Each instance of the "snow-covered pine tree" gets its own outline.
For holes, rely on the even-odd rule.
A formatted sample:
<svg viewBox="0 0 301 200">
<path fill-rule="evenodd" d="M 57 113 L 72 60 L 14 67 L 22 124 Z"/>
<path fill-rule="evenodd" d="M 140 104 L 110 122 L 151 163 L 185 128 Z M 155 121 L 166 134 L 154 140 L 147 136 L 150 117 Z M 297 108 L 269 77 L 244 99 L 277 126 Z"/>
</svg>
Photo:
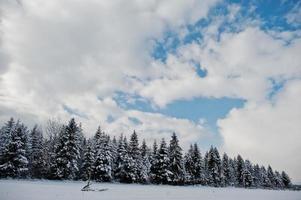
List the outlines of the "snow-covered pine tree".
<svg viewBox="0 0 301 200">
<path fill-rule="evenodd" d="M 120 182 L 127 183 L 131 183 L 134 177 L 134 172 L 129 170 L 133 169 L 132 165 L 132 161 L 128 154 L 127 145 L 127 139 L 121 135 L 119 140 L 118 142 L 117 157 L 115 166 L 116 166 L 115 172 L 114 172 L 116 180 L 117 180 Z"/>
<path fill-rule="evenodd" d="M 155 158 L 158 152 L 158 147 L 157 142 L 155 139 L 152 147 L 152 151 L 150 157 L 150 161 L 152 165 L 155 160 Z"/>
<path fill-rule="evenodd" d="M 151 180 L 153 183 L 160 184 L 168 184 L 170 181 L 170 177 L 171 173 L 168 168 L 169 168 L 169 159 L 167 146 L 165 141 L 164 138 L 163 138 L 160 144 L 160 147 L 156 155 L 155 156 L 153 163 L 151 167 Z"/>
<path fill-rule="evenodd" d="M 4 151 L 6 151 L 6 149 L 5 149 L 9 142 L 11 138 L 11 133 L 12 131 L 15 127 L 15 122 L 13 118 L 11 118 L 4 124 L 5 125 L 1 127 L 0 132 L 0 165 L 1 163 L 1 159 Z"/>
<path fill-rule="evenodd" d="M 89 140 L 85 149 L 84 150 L 83 162 L 82 167 L 82 179 L 85 180 L 93 179 L 92 174 L 93 176 L 94 168 L 94 153 L 92 143 L 93 142 Z"/>
<path fill-rule="evenodd" d="M 229 158 L 227 154 L 225 153 L 223 154 L 222 163 L 222 173 L 221 171 L 222 177 L 222 185 L 225 186 L 230 186 L 231 184 L 231 174 L 230 167 Z"/>
<path fill-rule="evenodd" d="M 126 137 L 121 137 L 117 144 L 116 138 L 111 141 L 109 136 L 100 131 L 96 136 L 98 140 L 89 141 L 85 143 L 86 140 L 82 133 L 81 126 L 78 126 L 72 118 L 68 125 L 64 126 L 55 121 L 51 121 L 50 126 L 46 127 L 46 137 L 44 140 L 41 130 L 36 127 L 29 133 L 27 127 L 22 123 L 11 119 L 0 128 L 0 178 L 6 177 L 21 178 L 28 177 L 28 166 L 33 178 L 44 178 L 75 179 L 79 177 L 78 171 L 81 161 L 78 159 L 83 159 L 83 164 L 81 169 L 84 173 L 80 177 L 85 180 L 89 177 L 94 166 L 94 149 L 99 139 L 101 146 L 96 148 L 100 150 L 100 172 L 108 172 L 106 166 L 110 166 L 115 173 L 114 176 L 115 180 L 128 183 L 137 182 L 148 183 L 149 178 L 153 183 L 164 184 L 179 184 L 175 179 L 175 171 L 173 165 L 176 162 L 170 162 L 181 160 L 182 155 L 177 153 L 172 149 L 178 149 L 178 140 L 172 137 L 170 145 L 168 149 L 164 140 L 161 142 L 159 151 L 156 142 L 151 153 L 144 140 L 140 149 L 139 147 L 137 133 L 133 134 L 128 144 Z M 205 184 L 202 174 L 204 174 L 209 185 L 220 186 L 226 185 L 245 187 L 259 187 L 281 189 L 291 187 L 291 181 L 288 175 L 284 172 L 280 173 L 272 170 L 271 166 L 259 168 L 259 165 L 252 165 L 250 161 L 244 160 L 239 156 L 233 159 L 229 158 L 225 154 L 221 163 L 217 149 L 212 147 L 209 152 L 206 152 L 203 163 L 201 155 L 196 144 L 191 146 L 185 157 L 182 167 L 184 176 L 187 184 Z M 99 178 L 100 182 L 108 179 Z M 83 147 L 84 152 L 80 153 L 81 147 Z M 136 169 L 140 169 L 138 174 Z M 139 162 L 138 168 L 137 161 Z"/>
<path fill-rule="evenodd" d="M 44 156 L 43 156 L 46 162 L 46 166 L 45 168 L 47 172 L 46 178 L 51 179 L 56 179 L 57 166 L 56 165 L 56 150 L 58 149 L 59 143 L 60 134 L 63 133 L 63 124 L 55 120 L 48 120 L 45 129 L 46 137 L 44 141 L 44 149 L 43 147 Z"/>
<path fill-rule="evenodd" d="M 272 189 L 273 188 L 274 188 L 276 184 L 275 181 L 275 176 L 273 171 L 270 165 L 269 164 L 267 171 L 267 175 L 270 181 Z"/>
<path fill-rule="evenodd" d="M 245 166 L 244 167 L 244 162 L 243 158 L 239 155 L 237 156 L 236 167 L 236 172 L 237 186 L 242 187 L 243 185 L 243 173 Z"/>
<path fill-rule="evenodd" d="M 141 179 L 140 181 L 141 175 L 142 161 L 141 154 L 139 146 L 138 137 L 134 129 L 134 132 L 131 134 L 129 143 L 128 148 L 128 152 L 130 157 L 132 161 L 132 165 L 129 165 L 134 168 L 129 170 L 132 171 L 134 176 L 133 175 L 132 182 L 137 182 L 135 183 L 142 181 Z"/>
<path fill-rule="evenodd" d="M 208 181 L 211 186 L 219 187 L 221 184 L 221 161 L 218 150 L 215 148 L 211 147 L 208 154 L 208 175 Z"/>
<path fill-rule="evenodd" d="M 208 163 L 209 153 L 207 150 L 204 157 L 204 167 L 205 177 L 206 183 L 204 184 L 208 185 L 209 183 L 209 176 Z"/>
<path fill-rule="evenodd" d="M 31 150 L 31 145 L 30 140 L 31 142 L 31 136 L 27 126 L 23 123 L 22 123 L 19 121 L 16 123 L 19 124 L 19 125 L 22 130 L 22 137 L 21 139 L 25 146 L 25 155 L 28 160 L 28 162 L 30 162 L 29 161 L 32 149 Z M 30 171 L 28 170 L 27 175 L 29 175 Z M 29 167 L 30 163 L 29 163 L 28 164 L 28 168 L 29 170 Z"/>
<path fill-rule="evenodd" d="M 83 161 L 85 150 L 84 152 L 85 148 L 87 142 L 85 137 L 83 133 L 82 125 L 81 122 L 78 126 L 78 132 L 77 130 L 78 137 L 78 141 L 77 139 L 78 143 L 79 151 L 78 166 L 78 170 L 79 169 L 76 175 L 76 178 L 79 179 L 83 176 L 82 175 L 83 171 L 82 172 L 83 165 Z"/>
<path fill-rule="evenodd" d="M 242 174 L 243 184 L 244 187 L 249 187 L 254 186 L 253 183 L 253 178 L 252 174 L 254 173 L 254 170 L 252 165 L 250 161 L 249 160 L 245 160 L 244 165 L 244 169 Z"/>
<path fill-rule="evenodd" d="M 141 183 L 149 183 L 150 180 L 149 179 L 151 163 L 150 160 L 150 149 L 148 148 L 146 143 L 144 139 L 140 148 L 141 150 L 141 158 L 142 158 L 140 180 Z"/>
<path fill-rule="evenodd" d="M 47 163 L 47 167 L 49 172 L 47 176 L 47 178 L 52 179 L 60 179 L 60 177 L 58 177 L 58 167 L 57 165 L 59 160 L 57 160 L 57 154 L 60 148 L 62 148 L 61 142 L 60 138 L 61 139 L 60 135 L 63 134 L 64 125 L 62 127 L 59 134 L 54 138 L 50 138 L 45 141 L 46 146 L 47 150 L 45 153 L 46 156 L 45 156 L 48 162 Z"/>
<path fill-rule="evenodd" d="M 285 188 L 290 188 L 291 186 L 291 180 L 289 176 L 288 176 L 286 172 L 282 171 L 281 175 L 282 181 L 284 185 Z"/>
<path fill-rule="evenodd" d="M 98 127 L 98 129 L 95 135 L 95 152 L 94 173 L 94 179 L 97 181 L 104 182 L 108 182 L 112 180 L 112 158 L 110 144 L 109 138 L 105 135 L 105 133 L 101 131 L 100 127 Z"/>
<path fill-rule="evenodd" d="M 285 188 L 284 187 L 284 186 L 281 175 L 278 171 L 275 171 L 274 176 L 275 174 L 275 187 L 279 189 Z"/>
<path fill-rule="evenodd" d="M 46 174 L 46 162 L 44 156 L 43 158 L 44 153 L 44 149 L 43 151 L 44 146 L 43 135 L 41 129 L 40 130 L 36 124 L 31 131 L 30 136 L 31 134 L 31 151 L 30 160 L 31 166 L 30 164 L 31 177 L 34 178 L 43 178 Z"/>
<path fill-rule="evenodd" d="M 204 167 L 204 161 L 203 161 L 201 153 L 197 144 L 196 142 L 193 146 L 192 156 L 194 168 L 194 175 L 195 183 L 200 184 L 206 185 L 206 179 Z"/>
<path fill-rule="evenodd" d="M 169 171 L 171 172 L 170 177 L 170 183 L 173 184 L 184 184 L 184 165 L 182 157 L 182 150 L 180 146 L 179 147 L 179 142 L 177 137 L 175 133 L 173 133 L 171 137 L 170 143 L 169 146 Z"/>
<path fill-rule="evenodd" d="M 76 123 L 74 118 L 73 118 L 69 121 L 68 125 L 63 128 L 59 140 L 59 144 L 56 150 L 56 172 L 55 174 L 56 178 L 61 179 L 75 179 L 78 177 L 76 177 L 78 173 L 79 168 L 78 167 L 78 160 L 80 156 L 79 147 L 78 129 L 78 125 Z"/>
<path fill-rule="evenodd" d="M 250 160 L 246 159 L 248 160 L 245 160 L 245 166 L 252 175 L 254 170 L 252 163 L 251 164 Z"/>
<path fill-rule="evenodd" d="M 115 177 L 114 173 L 116 168 L 116 162 L 118 154 L 117 149 L 118 151 L 118 145 L 115 135 L 111 141 L 111 145 L 110 143 L 111 148 L 112 164 L 112 174 L 113 178 Z"/>
<path fill-rule="evenodd" d="M 184 157 L 185 177 L 186 175 L 185 180 L 186 184 L 196 184 L 195 179 L 195 172 L 196 174 L 195 166 L 194 162 L 192 156 L 193 158 L 193 153 L 194 149 L 192 145 L 190 145 L 190 147 Z"/>
<path fill-rule="evenodd" d="M 236 161 L 235 161 L 236 159 L 229 158 L 229 169 L 230 175 L 229 184 L 230 186 L 234 186 L 236 183 Z"/>
<path fill-rule="evenodd" d="M 255 166 L 254 164 L 253 170 L 254 168 L 253 172 L 252 177 L 253 175 L 253 181 L 254 187 L 260 187 L 261 185 L 261 179 L 260 168 L 258 164 L 256 164 Z"/>
<path fill-rule="evenodd" d="M 11 138 L 8 145 L 4 150 L 3 155 L 3 162 L 0 167 L 2 173 L 7 177 L 7 176 L 17 178 L 25 178 L 28 174 L 28 159 L 26 156 L 26 144 L 25 142 L 26 132 L 24 132 L 25 129 L 23 128 L 19 122 L 14 126 L 16 127 L 11 130 Z"/>
<path fill-rule="evenodd" d="M 128 154 L 129 152 L 129 148 L 128 141 L 126 136 L 124 136 L 123 140 L 124 146 L 127 152 Z"/>
<path fill-rule="evenodd" d="M 13 118 L 10 118 L 10 120 L 6 122 L 2 128 L 0 130 L 0 179 L 1 177 L 5 177 L 12 176 L 13 174 L 12 165 L 8 163 L 12 162 L 9 160 L 10 156 L 9 157 L 9 152 L 8 148 L 12 138 L 12 132 L 14 131 L 15 127 L 15 122 Z"/>
<path fill-rule="evenodd" d="M 268 188 L 272 187 L 272 185 L 269 178 L 267 174 L 267 172 L 264 166 L 263 165 L 260 169 L 260 179 L 261 187 Z"/>
<path fill-rule="evenodd" d="M 244 168 L 242 172 L 242 183 L 243 187 L 251 187 L 253 183 L 253 179 L 251 173 L 248 169 L 249 168 L 245 167 Z"/>
</svg>

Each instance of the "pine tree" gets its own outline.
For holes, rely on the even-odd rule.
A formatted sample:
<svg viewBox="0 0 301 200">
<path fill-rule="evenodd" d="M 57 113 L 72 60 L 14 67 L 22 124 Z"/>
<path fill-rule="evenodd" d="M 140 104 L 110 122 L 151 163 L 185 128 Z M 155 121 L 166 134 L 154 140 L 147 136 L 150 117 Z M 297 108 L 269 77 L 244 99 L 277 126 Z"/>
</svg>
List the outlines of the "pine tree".
<svg viewBox="0 0 301 200">
<path fill-rule="evenodd" d="M 84 151 L 83 161 L 82 170 L 82 178 L 83 180 L 87 180 L 92 179 L 92 174 L 94 171 L 94 153 L 91 140 L 90 142 L 89 140 L 87 143 L 87 146 Z"/>
<path fill-rule="evenodd" d="M 23 178 L 27 176 L 28 174 L 28 159 L 26 156 L 26 143 L 24 143 L 24 138 L 26 133 L 22 127 L 19 123 L 17 123 L 15 129 L 11 131 L 11 138 L 7 147 L 3 153 L 3 159 L 4 163 L 0 166 L 1 175 L 2 173 L 6 177 Z"/>
<path fill-rule="evenodd" d="M 13 118 L 9 118 L 11 119 L 7 122 L 5 124 L 1 129 L 0 132 L 0 178 L 3 177 L 13 176 L 13 171 L 11 162 L 9 152 L 9 144 L 11 143 L 12 135 L 13 132 L 15 128 L 15 122 Z"/>
<path fill-rule="evenodd" d="M 282 179 L 282 181 L 284 185 L 285 188 L 290 188 L 291 186 L 291 181 L 290 177 L 285 173 L 287 172 L 282 171 L 281 175 Z"/>
<path fill-rule="evenodd" d="M 275 176 L 273 171 L 270 165 L 269 164 L 267 171 L 267 175 L 270 181 L 271 185 L 271 187 L 275 187 L 276 184 L 275 180 Z"/>
<path fill-rule="evenodd" d="M 12 132 L 15 127 L 15 122 L 13 118 L 10 118 L 10 120 L 6 122 L 4 126 L 0 129 L 0 164 L 2 164 L 2 159 L 4 152 L 8 149 L 6 149 L 8 144 L 9 144 L 11 138 Z"/>
<path fill-rule="evenodd" d="M 83 170 L 82 172 L 83 167 L 83 163 L 86 143 L 87 142 L 85 136 L 84 136 L 82 127 L 81 122 L 78 127 L 77 135 L 78 139 L 77 141 L 78 143 L 79 153 L 78 164 L 77 162 L 78 166 L 78 170 L 79 169 L 76 175 L 76 179 L 80 179 L 83 175 Z"/>
<path fill-rule="evenodd" d="M 152 152 L 150 156 L 150 161 L 152 165 L 155 160 L 155 158 L 158 152 L 158 146 L 156 140 L 154 140 L 153 147 L 152 148 Z"/>
<path fill-rule="evenodd" d="M 258 164 L 257 163 L 254 167 L 253 174 L 252 173 L 253 179 L 253 183 L 255 187 L 260 187 L 262 185 L 261 182 L 261 177 L 260 168 Z"/>
<path fill-rule="evenodd" d="M 49 120 L 46 125 L 45 132 L 47 137 L 46 138 L 44 142 L 44 156 L 46 163 L 46 168 L 45 166 L 47 173 L 46 178 L 51 179 L 57 179 L 57 167 L 56 152 L 58 148 L 60 141 L 60 135 L 64 132 L 63 130 L 65 126 L 57 121 L 51 120 Z"/>
<path fill-rule="evenodd" d="M 46 174 L 46 169 L 45 171 L 46 164 L 45 160 L 43 156 L 44 155 L 43 146 L 43 138 L 42 131 L 35 125 L 31 132 L 31 154 L 30 158 L 31 166 L 31 176 L 34 178 L 43 178 Z"/>
<path fill-rule="evenodd" d="M 236 169 L 236 173 L 237 185 L 239 186 L 243 186 L 243 173 L 245 166 L 244 167 L 244 162 L 243 158 L 239 155 L 237 156 Z"/>
<path fill-rule="evenodd" d="M 21 139 L 24 144 L 25 148 L 25 156 L 27 159 L 29 163 L 29 159 L 31 154 L 32 149 L 30 141 L 31 141 L 31 134 L 30 136 L 28 128 L 23 122 L 22 124 L 19 120 L 17 123 L 21 129 L 22 134 Z M 26 175 L 29 175 L 29 171 L 27 172 L 28 174 Z M 30 162 L 29 164 L 28 162 L 28 168 L 29 166 Z"/>
<path fill-rule="evenodd" d="M 127 145 L 127 139 L 121 135 L 119 140 L 118 142 L 118 146 L 116 164 L 116 168 L 114 173 L 117 180 L 124 183 L 131 183 L 133 180 L 134 176 L 134 172 L 133 171 L 129 171 L 133 169 L 132 165 L 132 161 L 128 154 Z"/>
<path fill-rule="evenodd" d="M 253 186 L 253 178 L 252 174 L 254 173 L 254 170 L 250 161 L 249 160 L 245 160 L 244 165 L 244 169 L 242 174 L 243 186 L 245 187 L 249 187 Z"/>
<path fill-rule="evenodd" d="M 233 159 L 229 158 L 229 171 L 230 175 L 229 184 L 231 186 L 235 186 L 236 182 L 236 163 L 235 159 Z"/>
<path fill-rule="evenodd" d="M 159 150 L 154 159 L 153 164 L 151 167 L 151 179 L 153 183 L 160 184 L 168 184 L 170 181 L 170 177 L 171 173 L 168 169 L 169 163 L 170 162 L 169 160 L 168 151 L 165 140 L 163 139 L 162 139 Z"/>
<path fill-rule="evenodd" d="M 273 186 L 272 185 L 269 178 L 267 174 L 267 172 L 264 166 L 263 165 L 260 169 L 260 180 L 261 186 L 265 188 L 269 188 Z"/>
<path fill-rule="evenodd" d="M 129 146 L 128 147 L 129 151 L 129 155 L 132 161 L 132 165 L 129 166 L 133 167 L 133 168 L 129 170 L 133 172 L 133 175 L 132 182 L 138 182 L 143 180 L 140 180 L 141 176 L 141 170 L 142 166 L 141 159 L 141 155 L 139 147 L 138 137 L 135 131 L 134 131 L 130 138 Z"/>
<path fill-rule="evenodd" d="M 210 185 L 217 187 L 221 185 L 221 162 L 219 154 L 217 149 L 212 147 L 211 147 L 208 154 L 208 180 Z"/>
<path fill-rule="evenodd" d="M 204 184 L 206 183 L 204 169 L 204 165 L 203 161 L 198 145 L 195 143 L 193 146 L 192 157 L 194 168 L 194 174 L 195 183 L 200 184 Z"/>
<path fill-rule="evenodd" d="M 242 172 L 242 185 L 245 187 L 251 187 L 253 183 L 253 179 L 250 171 L 245 167 Z"/>
<path fill-rule="evenodd" d="M 230 186 L 231 184 L 231 176 L 230 165 L 228 156 L 225 152 L 223 155 L 222 162 L 222 185 L 225 186 Z"/>
<path fill-rule="evenodd" d="M 170 161 L 169 167 L 170 173 L 171 171 L 170 178 L 172 180 L 170 180 L 172 184 L 183 184 L 184 182 L 184 168 L 182 156 L 182 150 L 180 146 L 179 147 L 179 142 L 175 133 L 173 133 L 170 141 L 169 150 L 169 163 Z"/>
<path fill-rule="evenodd" d="M 99 126 L 98 129 L 95 135 L 95 153 L 94 172 L 94 178 L 96 181 L 107 182 L 111 181 L 112 179 L 112 161 L 111 150 L 109 140 L 109 139 L 101 130 Z"/>
<path fill-rule="evenodd" d="M 79 154 L 78 135 L 78 126 L 75 121 L 73 117 L 69 122 L 67 126 L 66 126 L 62 129 L 62 133 L 60 135 L 59 142 L 58 146 L 56 150 L 56 159 L 55 174 L 56 178 L 61 179 L 74 179 L 78 178 L 76 176 L 78 173 L 79 168 L 78 167 L 78 160 L 80 156 Z"/>
<path fill-rule="evenodd" d="M 209 157 L 209 153 L 207 150 L 204 157 L 204 167 L 205 177 L 206 183 L 204 184 L 208 185 L 209 183 L 209 177 L 210 179 L 209 175 L 208 162 Z"/>
<path fill-rule="evenodd" d="M 146 144 L 145 140 L 143 140 L 142 144 L 140 150 L 141 148 L 141 155 L 142 159 L 141 172 L 140 182 L 145 183 L 149 183 L 150 180 L 149 179 L 151 163 L 150 160 L 150 151 Z"/>
<path fill-rule="evenodd" d="M 190 147 L 188 151 L 185 155 L 184 158 L 185 174 L 186 175 L 185 179 L 187 184 L 196 184 L 195 177 L 196 172 L 195 165 L 193 158 L 193 152 L 194 150 L 192 145 L 190 145 Z"/>
<path fill-rule="evenodd" d="M 204 164 L 202 159 L 201 154 L 198 147 L 196 143 L 194 145 L 190 145 L 190 147 L 184 158 L 185 162 L 186 179 L 186 183 L 193 184 L 203 184 L 203 186 L 206 182 L 205 177 L 205 173 Z"/>
<path fill-rule="evenodd" d="M 280 189 L 284 188 L 284 186 L 281 175 L 280 174 L 278 171 L 275 171 L 274 175 L 275 173 L 275 187 Z"/>
<path fill-rule="evenodd" d="M 84 180 L 91 179 L 98 181 L 117 181 L 127 183 L 148 183 L 150 182 L 158 184 L 206 184 L 217 187 L 221 186 L 258 187 L 279 189 L 292 188 L 292 184 L 289 176 L 284 172 L 280 173 L 273 170 L 271 166 L 266 169 L 264 166 L 254 165 L 248 160 L 244 160 L 240 155 L 233 159 L 229 158 L 225 153 L 221 161 L 217 148 L 210 147 L 203 160 L 197 144 L 191 145 L 187 153 L 182 158 L 182 150 L 174 132 L 172 136 L 168 148 L 163 138 L 161 142 L 159 150 L 155 140 L 152 150 L 147 147 L 144 139 L 140 148 L 138 138 L 135 131 L 131 136 L 129 142 L 121 135 L 117 143 L 115 136 L 112 141 L 110 136 L 102 132 L 99 127 L 94 138 L 87 141 L 83 134 L 81 125 L 77 125 L 74 119 L 71 119 L 67 125 L 62 125 L 52 120 L 46 128 L 46 137 L 44 140 L 42 132 L 37 125 L 29 132 L 27 127 L 19 121 L 15 122 L 12 118 L 0 128 L 0 178 L 10 177 L 15 178 L 25 178 L 30 176 L 33 178 L 64 179 L 76 179 L 80 178 Z"/>
<path fill-rule="evenodd" d="M 118 154 L 118 144 L 116 139 L 115 136 L 114 136 L 111 142 L 111 146 L 110 144 L 111 148 L 112 162 L 112 174 L 113 178 L 115 177 L 114 173 L 116 170 L 115 171 L 116 167 L 116 162 Z"/>
</svg>

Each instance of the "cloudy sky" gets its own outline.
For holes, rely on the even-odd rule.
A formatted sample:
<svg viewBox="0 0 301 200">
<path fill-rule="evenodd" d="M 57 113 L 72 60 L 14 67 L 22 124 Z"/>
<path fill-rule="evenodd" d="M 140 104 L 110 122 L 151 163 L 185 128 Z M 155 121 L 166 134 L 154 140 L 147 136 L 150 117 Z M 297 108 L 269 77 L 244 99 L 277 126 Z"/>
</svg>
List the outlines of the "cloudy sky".
<svg viewBox="0 0 301 200">
<path fill-rule="evenodd" d="M 169 137 L 173 130 L 177 133 L 184 147 L 197 140 L 204 152 L 211 144 L 233 156 L 239 153 L 244 157 L 265 165 L 270 164 L 277 170 L 286 170 L 292 177 L 294 181 L 301 181 L 301 28 L 301 2 L 292 0 L 243 1 L 199 0 L 112 0 L 108 1 L 92 0 L 0 0 L 0 123 L 2 124 L 12 116 L 32 125 L 36 123 L 43 124 L 51 117 L 66 122 L 71 116 L 82 122 L 86 135 L 91 136 L 99 125 L 111 135 L 123 133 L 130 134 L 135 129 L 141 138 L 145 138 L 151 142 L 154 138 Z"/>
</svg>

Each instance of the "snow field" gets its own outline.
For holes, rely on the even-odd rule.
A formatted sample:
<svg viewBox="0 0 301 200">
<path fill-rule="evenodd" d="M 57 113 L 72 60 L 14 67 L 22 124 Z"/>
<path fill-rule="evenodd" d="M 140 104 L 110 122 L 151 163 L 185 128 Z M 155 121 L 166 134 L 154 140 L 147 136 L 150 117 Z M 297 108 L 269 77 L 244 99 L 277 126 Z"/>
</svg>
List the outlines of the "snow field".
<svg viewBox="0 0 301 200">
<path fill-rule="evenodd" d="M 46 181 L 8 180 L 0 180 L 0 200 L 103 200 L 117 200 L 121 199 L 128 200 L 237 200 L 301 200 L 301 191 L 284 191 L 270 190 L 254 189 L 228 188 L 216 188 L 200 186 L 178 186 L 156 185 L 118 184 L 120 183 L 93 183 L 90 188 L 97 189 L 109 188 L 107 191 L 99 192 L 84 192 L 80 189 L 87 183 L 80 181 Z"/>
</svg>

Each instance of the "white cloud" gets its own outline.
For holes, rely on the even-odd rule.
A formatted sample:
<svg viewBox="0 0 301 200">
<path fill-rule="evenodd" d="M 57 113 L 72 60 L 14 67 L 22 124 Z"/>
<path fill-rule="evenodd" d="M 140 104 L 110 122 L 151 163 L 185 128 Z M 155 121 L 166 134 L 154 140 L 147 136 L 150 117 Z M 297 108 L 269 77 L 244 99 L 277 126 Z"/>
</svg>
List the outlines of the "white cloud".
<svg viewBox="0 0 301 200">
<path fill-rule="evenodd" d="M 132 93 L 143 87 L 143 82 L 151 78 L 160 76 L 160 69 L 151 66 L 152 59 L 151 53 L 155 40 L 160 39 L 166 31 L 178 32 L 182 27 L 206 16 L 209 9 L 216 1 L 209 1 L 185 0 L 176 2 L 169 0 L 158 1 L 154 0 L 140 1 L 122 1 L 118 0 L 106 1 L 55 0 L 51 1 L 37 0 L 15 1 L 4 0 L 0 2 L 0 29 L 0 121 L 4 122 L 11 116 L 18 117 L 30 124 L 34 122 L 42 123 L 51 117 L 57 117 L 64 121 L 73 115 L 65 111 L 63 106 L 67 106 L 83 114 L 84 118 L 80 118 L 89 135 L 93 134 L 98 124 L 102 124 L 108 131 L 116 132 L 118 129 L 123 130 L 126 123 L 141 132 L 152 134 L 157 132 L 164 137 L 170 131 L 172 122 L 178 124 L 174 129 L 181 136 L 185 137 L 184 141 L 190 141 L 204 132 L 199 125 L 184 119 L 176 119 L 161 115 L 121 109 L 112 98 L 116 91 L 120 91 Z M 133 124 L 127 119 L 130 117 L 134 117 L 141 121 L 141 125 Z M 112 124 L 105 121 L 111 114 L 115 120 Z M 189 136 L 188 132 L 193 132 L 193 136 Z"/>
<path fill-rule="evenodd" d="M 301 180 L 301 175 L 300 171 L 301 165 L 301 157 L 298 155 L 301 150 L 301 136 L 300 132 L 301 128 L 301 113 L 300 109 L 301 93 L 301 80 L 296 80 L 288 83 L 278 95 L 275 98 L 274 102 L 267 101 L 263 103 L 259 104 L 252 102 L 247 103 L 245 107 L 240 109 L 233 109 L 225 119 L 219 120 L 218 125 L 221 133 L 224 139 L 224 150 L 228 152 L 232 155 L 237 155 L 238 152 L 244 157 L 266 165 L 269 164 L 278 170 L 286 170 L 293 177 L 294 181 Z"/>
<path fill-rule="evenodd" d="M 167 117 L 161 114 L 153 113 L 148 113 L 132 110 L 128 111 L 126 113 L 119 118 L 113 123 L 106 124 L 105 128 L 110 132 L 116 134 L 122 132 L 128 135 L 135 129 L 139 134 L 140 137 L 146 139 L 146 141 L 153 142 L 154 139 L 159 140 L 163 137 L 168 141 L 172 133 L 176 132 L 179 138 L 181 138 L 180 142 L 183 147 L 187 149 L 189 144 L 199 140 L 209 134 L 202 124 L 198 124 L 189 120 L 185 119 L 179 119 L 171 117 Z"/>
<path fill-rule="evenodd" d="M 301 58 L 298 53 L 301 51 L 301 39 L 295 39 L 288 45 L 282 40 L 274 38 L 275 34 L 272 36 L 255 27 L 250 27 L 238 33 L 223 33 L 220 40 L 211 37 L 201 45 L 197 43 L 190 44 L 179 48 L 177 55 L 169 55 L 166 64 L 161 64 L 160 67 L 163 74 L 162 78 L 153 80 L 148 83 L 141 89 L 140 94 L 145 97 L 152 99 L 158 105 L 162 107 L 176 99 L 188 99 L 199 96 L 214 97 L 218 98 L 223 97 L 231 97 L 257 101 L 264 101 L 271 88 L 270 78 L 280 81 L 298 77 L 301 77 L 301 72 L 300 68 Z M 192 60 L 199 62 L 203 69 L 206 69 L 208 76 L 202 78 L 197 76 Z"/>
<path fill-rule="evenodd" d="M 119 136 L 122 133 L 128 137 L 135 130 L 139 133 L 139 137 L 144 139 L 151 144 L 155 139 L 159 140 L 164 137 L 165 139 L 169 140 L 172 133 L 176 132 L 179 138 L 181 138 L 181 145 L 185 148 L 187 148 L 189 144 L 199 140 L 210 135 L 204 124 L 194 122 L 187 119 L 182 119 L 171 117 L 156 113 L 150 113 L 134 110 L 125 110 L 118 106 L 114 99 L 109 97 L 99 100 L 87 95 L 73 99 L 68 100 L 69 104 L 67 106 L 81 114 L 83 110 L 86 117 L 80 117 L 75 114 L 70 114 L 83 124 L 83 128 L 87 136 L 93 136 L 98 125 L 100 125 L 102 129 L 111 135 Z M 70 116 L 62 111 L 54 116 L 60 116 L 62 121 L 68 121 Z"/>
</svg>

